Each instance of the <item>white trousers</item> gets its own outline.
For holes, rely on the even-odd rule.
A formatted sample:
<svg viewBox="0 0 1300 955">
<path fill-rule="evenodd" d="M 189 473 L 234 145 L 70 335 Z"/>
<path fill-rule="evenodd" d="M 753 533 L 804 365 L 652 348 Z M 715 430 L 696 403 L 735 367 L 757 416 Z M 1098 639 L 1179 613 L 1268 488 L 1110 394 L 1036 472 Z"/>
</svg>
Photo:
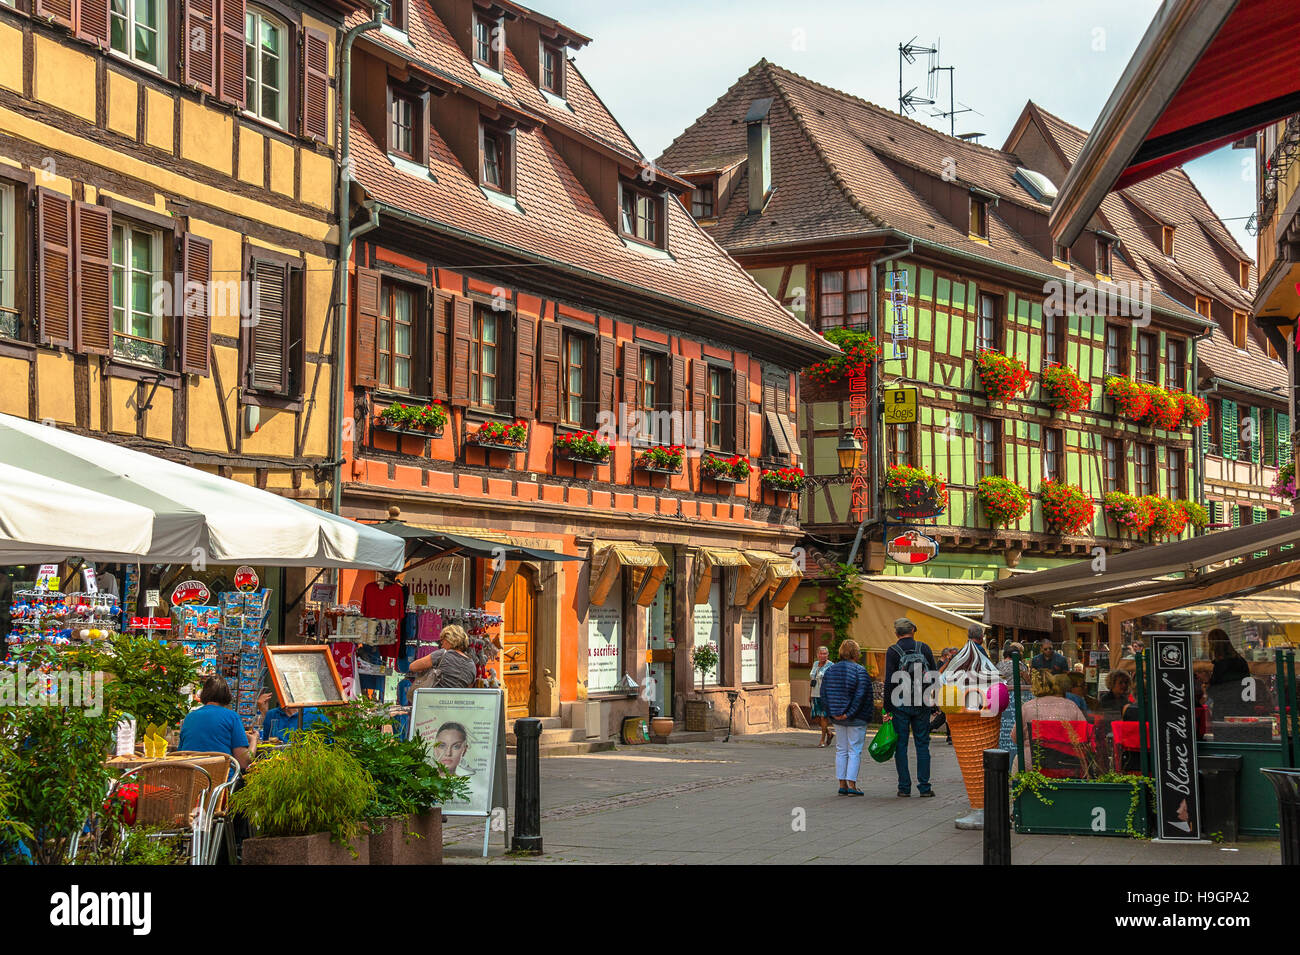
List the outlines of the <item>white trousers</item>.
<svg viewBox="0 0 1300 955">
<path fill-rule="evenodd" d="M 835 728 L 836 736 L 836 780 L 857 781 L 867 727 L 863 725 L 847 725 L 837 724 Z"/>
</svg>

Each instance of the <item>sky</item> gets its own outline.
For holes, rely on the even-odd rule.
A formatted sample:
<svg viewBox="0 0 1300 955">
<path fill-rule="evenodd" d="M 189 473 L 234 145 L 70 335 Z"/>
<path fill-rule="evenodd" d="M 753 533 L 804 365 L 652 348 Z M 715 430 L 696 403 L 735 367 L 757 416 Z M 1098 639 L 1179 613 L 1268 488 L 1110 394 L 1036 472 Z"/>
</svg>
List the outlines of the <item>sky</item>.
<svg viewBox="0 0 1300 955">
<path fill-rule="evenodd" d="M 890 109 L 898 109 L 899 45 L 915 37 L 917 45 L 940 47 L 939 65 L 954 67 L 955 100 L 975 111 L 956 116 L 956 133 L 983 132 L 982 144 L 1000 148 L 1027 99 L 1086 130 L 1095 121 L 1159 5 L 1158 0 L 1088 0 L 1073 5 L 1046 0 L 911 0 L 894 4 L 876 0 L 745 0 L 658 0 L 653 5 L 589 0 L 529 0 L 531 6 L 592 38 L 592 44 L 574 54 L 578 66 L 645 155 L 655 158 L 760 58 Z M 1187 171 L 1249 256 L 1255 257 L 1255 241 L 1243 228 L 1255 205 L 1252 152 L 1225 148 L 1187 165 Z M 947 132 L 948 120 L 927 115 L 948 105 L 947 72 L 939 77 L 939 107 L 919 107 L 913 117 Z M 904 68 L 904 87 L 927 93 L 927 56 Z"/>
</svg>

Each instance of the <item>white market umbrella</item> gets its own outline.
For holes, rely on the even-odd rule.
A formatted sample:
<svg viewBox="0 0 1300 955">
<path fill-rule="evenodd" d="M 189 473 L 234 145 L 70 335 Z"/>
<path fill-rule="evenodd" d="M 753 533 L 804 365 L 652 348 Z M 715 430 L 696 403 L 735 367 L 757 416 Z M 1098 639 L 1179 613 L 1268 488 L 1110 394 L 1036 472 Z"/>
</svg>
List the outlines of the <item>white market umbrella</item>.
<svg viewBox="0 0 1300 955">
<path fill-rule="evenodd" d="M 342 567 L 399 570 L 404 566 L 405 541 L 397 537 L 262 490 L 111 443 L 7 415 L 0 417 L 0 563 L 22 563 L 82 556 L 92 560 L 173 563 L 260 564 L 272 566 Z"/>
</svg>

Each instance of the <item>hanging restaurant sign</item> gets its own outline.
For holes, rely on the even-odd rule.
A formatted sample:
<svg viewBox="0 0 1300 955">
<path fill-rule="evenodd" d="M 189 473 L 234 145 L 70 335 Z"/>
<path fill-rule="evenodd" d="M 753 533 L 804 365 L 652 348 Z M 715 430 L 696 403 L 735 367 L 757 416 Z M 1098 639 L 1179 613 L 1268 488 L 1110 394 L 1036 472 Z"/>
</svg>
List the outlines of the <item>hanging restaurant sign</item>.
<svg viewBox="0 0 1300 955">
<path fill-rule="evenodd" d="M 914 387 L 894 387 L 884 389 L 882 413 L 884 424 L 905 424 L 917 422 L 918 394 L 918 389 Z"/>
<path fill-rule="evenodd" d="M 928 562 L 939 554 L 938 542 L 914 529 L 908 528 L 888 541 L 887 546 L 888 556 L 895 561 L 904 564 L 919 564 Z"/>
</svg>

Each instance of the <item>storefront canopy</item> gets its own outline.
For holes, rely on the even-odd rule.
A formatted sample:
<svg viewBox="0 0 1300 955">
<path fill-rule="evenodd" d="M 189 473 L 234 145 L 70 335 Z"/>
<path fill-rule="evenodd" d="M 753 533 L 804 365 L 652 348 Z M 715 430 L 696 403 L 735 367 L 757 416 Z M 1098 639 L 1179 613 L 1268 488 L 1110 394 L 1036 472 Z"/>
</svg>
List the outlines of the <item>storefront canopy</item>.
<svg viewBox="0 0 1300 955">
<path fill-rule="evenodd" d="M 620 569 L 625 567 L 630 573 L 634 600 L 640 606 L 650 606 L 667 572 L 667 564 L 661 552 L 653 545 L 630 542 L 598 542 L 592 545 L 589 602 L 594 605 L 604 605 L 611 594 Z"/>
<path fill-rule="evenodd" d="M 902 616 L 910 619 L 917 627 L 916 638 L 930 646 L 936 654 L 946 647 L 961 647 L 967 639 L 967 629 L 974 620 L 942 608 L 912 595 L 910 581 L 860 577 L 858 581 L 864 600 L 851 628 L 851 636 L 866 650 L 878 652 L 886 650 L 897 640 L 893 622 Z"/>
<path fill-rule="evenodd" d="M 1164 0 L 1061 187 L 1050 214 L 1050 227 L 1057 243 L 1071 245 L 1088 225 L 1106 194 L 1185 163 L 1300 110 L 1300 13 L 1294 3 L 1275 0 Z"/>
<path fill-rule="evenodd" d="M 118 445 L 7 415 L 0 415 L 0 564 L 61 560 L 75 556 L 100 561 L 236 564 L 360 568 L 401 570 L 405 543 L 396 537 L 277 495 Z"/>
<path fill-rule="evenodd" d="M 576 561 L 582 558 L 544 549 L 519 545 L 510 541 L 452 533 L 444 530 L 424 528 L 395 520 L 367 526 L 400 538 L 406 541 L 409 559 L 425 560 L 445 556 L 461 556 L 485 558 L 500 557 L 507 561 Z"/>
</svg>

